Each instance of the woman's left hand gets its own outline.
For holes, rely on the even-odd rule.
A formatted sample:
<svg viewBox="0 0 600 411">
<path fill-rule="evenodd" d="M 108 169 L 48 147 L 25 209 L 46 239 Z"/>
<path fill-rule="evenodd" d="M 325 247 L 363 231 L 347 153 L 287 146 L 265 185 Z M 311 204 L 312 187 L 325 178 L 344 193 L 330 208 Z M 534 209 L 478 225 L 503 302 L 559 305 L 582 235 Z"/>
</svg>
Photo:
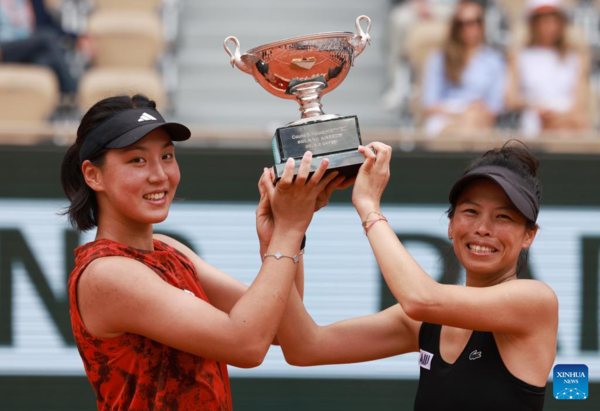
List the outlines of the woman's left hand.
<svg viewBox="0 0 600 411">
<path fill-rule="evenodd" d="M 380 213 L 380 200 L 389 180 L 390 174 L 390 170 L 389 166 L 391 158 L 392 148 L 385 144 L 378 142 L 374 142 L 366 146 L 360 146 L 359 151 L 365 156 L 365 160 L 358 173 L 352 195 L 352 202 L 362 220 L 371 212 L 376 212 Z"/>
<path fill-rule="evenodd" d="M 260 199 L 256 211 L 256 222 L 257 232 L 261 249 L 267 248 L 271 240 L 274 228 L 274 220 L 268 195 L 266 189 L 263 184 L 261 178 L 258 185 L 260 195 Z M 347 178 L 342 175 L 337 175 L 317 197 L 315 208 L 315 212 L 328 205 L 331 197 L 334 191 L 346 189 L 354 183 L 355 178 Z M 274 176 L 271 169 L 272 180 Z M 337 171 L 332 172 L 337 174 Z"/>
<path fill-rule="evenodd" d="M 262 182 L 262 178 L 258 182 L 258 187 L 260 195 L 260 199 L 256 211 L 256 227 L 260 245 L 261 253 L 263 249 L 266 250 L 271 240 L 274 229 L 274 217 L 272 211 L 271 206 L 267 192 Z"/>
</svg>

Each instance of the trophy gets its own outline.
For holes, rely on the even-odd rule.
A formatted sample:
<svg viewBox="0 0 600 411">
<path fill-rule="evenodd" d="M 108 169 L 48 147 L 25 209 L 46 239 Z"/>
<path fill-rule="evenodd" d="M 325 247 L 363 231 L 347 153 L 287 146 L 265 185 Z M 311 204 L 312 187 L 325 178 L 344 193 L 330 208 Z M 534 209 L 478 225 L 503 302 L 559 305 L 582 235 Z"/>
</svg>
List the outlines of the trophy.
<svg viewBox="0 0 600 411">
<path fill-rule="evenodd" d="M 358 146 L 362 143 L 357 116 L 344 116 L 323 113 L 321 101 L 323 95 L 332 91 L 344 80 L 356 58 L 370 42 L 371 19 L 361 14 L 356 20 L 357 34 L 349 32 L 329 32 L 303 36 L 278 41 L 254 48 L 242 55 L 240 53 L 240 41 L 235 37 L 227 37 L 223 44 L 231 59 L 231 65 L 252 76 L 262 87 L 275 96 L 286 99 L 295 99 L 300 105 L 301 119 L 277 129 L 272 141 L 272 146 L 275 163 L 274 169 L 276 180 L 282 176 L 286 162 L 290 157 L 295 159 L 297 173 L 303 154 L 307 151 L 314 153 L 310 171 L 315 171 L 324 158 L 331 160 L 327 169 L 337 169 L 342 175 L 355 176 L 364 160 L 364 156 L 358 151 Z M 230 41 L 236 45 L 233 52 L 227 47 Z M 367 22 L 366 33 L 360 24 L 363 19 Z"/>
</svg>

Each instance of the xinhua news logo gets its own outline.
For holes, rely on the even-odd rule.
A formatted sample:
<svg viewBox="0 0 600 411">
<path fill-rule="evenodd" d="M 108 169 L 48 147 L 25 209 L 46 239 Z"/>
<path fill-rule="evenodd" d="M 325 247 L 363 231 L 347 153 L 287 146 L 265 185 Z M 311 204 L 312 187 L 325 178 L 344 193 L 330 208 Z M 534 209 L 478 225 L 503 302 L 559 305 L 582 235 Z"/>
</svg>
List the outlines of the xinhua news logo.
<svg viewBox="0 0 600 411">
<path fill-rule="evenodd" d="M 561 364 L 555 366 L 553 372 L 553 393 L 555 398 L 559 400 L 585 400 L 588 396 L 588 366 L 581 364 Z"/>
</svg>

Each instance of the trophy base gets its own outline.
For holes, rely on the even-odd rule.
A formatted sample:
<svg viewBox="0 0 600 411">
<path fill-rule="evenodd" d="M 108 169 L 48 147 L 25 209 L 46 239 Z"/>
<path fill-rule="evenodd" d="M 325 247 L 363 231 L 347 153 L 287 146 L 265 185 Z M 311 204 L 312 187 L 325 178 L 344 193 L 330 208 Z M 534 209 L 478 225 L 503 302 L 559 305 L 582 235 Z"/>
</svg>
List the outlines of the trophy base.
<svg viewBox="0 0 600 411">
<path fill-rule="evenodd" d="M 358 146 L 362 144 L 357 116 L 348 116 L 322 120 L 318 120 L 302 124 L 288 126 L 277 129 L 273 141 L 273 152 L 275 160 L 274 170 L 276 179 L 281 178 L 288 158 L 295 158 L 295 175 L 297 174 L 302 157 L 306 151 L 310 151 L 314 154 L 311 166 L 311 172 L 315 171 L 324 158 L 328 158 L 330 162 L 328 169 L 337 169 L 341 174 L 351 177 L 356 175 L 360 166 L 364 161 L 364 156 L 358 152 Z"/>
<path fill-rule="evenodd" d="M 313 157 L 310 169 L 311 175 L 319 166 L 324 158 L 326 158 L 330 161 L 327 170 L 335 170 L 347 177 L 352 177 L 356 176 L 360 167 L 365 160 L 364 155 L 357 150 L 347 151 L 348 152 L 334 153 L 317 157 Z M 284 163 L 274 165 L 274 172 L 276 180 L 279 180 L 283 174 L 285 167 L 285 163 Z M 295 159 L 295 168 L 294 175 L 298 174 L 299 167 L 301 163 L 301 159 Z"/>
</svg>

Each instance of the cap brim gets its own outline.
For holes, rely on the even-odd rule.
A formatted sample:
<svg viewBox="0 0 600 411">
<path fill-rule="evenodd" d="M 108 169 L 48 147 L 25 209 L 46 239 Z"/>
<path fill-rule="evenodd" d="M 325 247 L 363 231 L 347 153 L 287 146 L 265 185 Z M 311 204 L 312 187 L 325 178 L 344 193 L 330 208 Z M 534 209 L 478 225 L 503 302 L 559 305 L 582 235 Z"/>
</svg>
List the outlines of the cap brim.
<svg viewBox="0 0 600 411">
<path fill-rule="evenodd" d="M 500 176 L 491 175 L 483 173 L 472 173 L 464 176 L 454 184 L 449 195 L 449 200 L 451 204 L 455 204 L 459 196 L 466 186 L 476 180 L 484 178 L 496 182 L 503 190 L 513 204 L 525 217 L 531 221 L 536 221 L 535 209 L 534 211 L 529 203 L 519 191 L 507 180 Z"/>
<path fill-rule="evenodd" d="M 172 141 L 183 141 L 189 139 L 191 135 L 191 131 L 185 126 L 179 123 L 167 122 L 169 123 L 155 123 L 143 125 L 127 132 L 104 146 L 107 148 L 122 148 L 130 146 L 140 140 L 151 132 L 159 128 L 163 128 L 169 135 Z"/>
</svg>

